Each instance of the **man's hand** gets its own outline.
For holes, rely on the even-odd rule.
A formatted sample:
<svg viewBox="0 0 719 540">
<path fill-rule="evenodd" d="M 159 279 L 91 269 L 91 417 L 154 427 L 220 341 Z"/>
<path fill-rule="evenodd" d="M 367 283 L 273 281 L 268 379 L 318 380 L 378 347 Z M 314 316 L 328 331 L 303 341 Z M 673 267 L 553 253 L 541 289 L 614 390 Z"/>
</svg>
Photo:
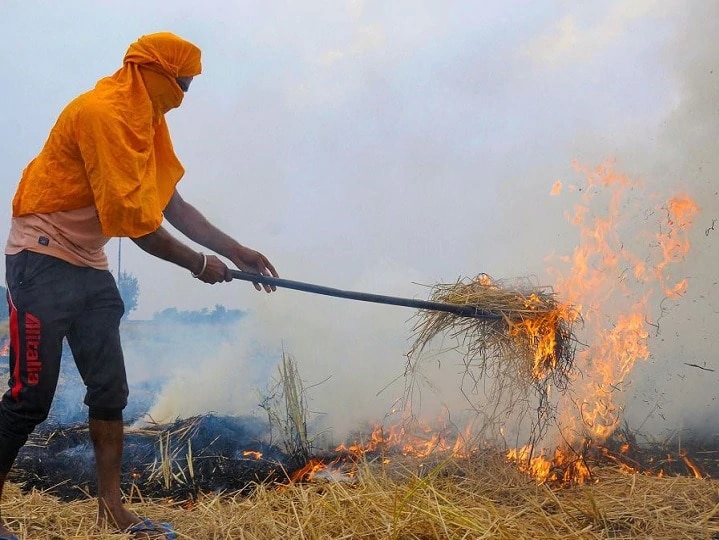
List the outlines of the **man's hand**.
<svg viewBox="0 0 719 540">
<path fill-rule="evenodd" d="M 262 254 L 252 249 L 240 245 L 234 249 L 230 258 L 237 268 L 246 272 L 269 276 L 279 277 L 278 273 L 268 259 Z M 266 285 L 261 285 L 258 283 L 254 283 L 254 287 L 259 291 L 263 288 L 268 293 L 276 290 L 276 286 Z M 229 269 L 227 271 L 230 278 L 228 281 L 232 279 Z"/>
<path fill-rule="evenodd" d="M 222 282 L 228 282 L 232 280 L 232 276 L 229 267 L 220 259 L 214 255 L 207 255 L 200 253 L 202 260 L 198 262 L 197 268 L 192 271 L 192 276 L 206 283 L 211 284 Z"/>
</svg>

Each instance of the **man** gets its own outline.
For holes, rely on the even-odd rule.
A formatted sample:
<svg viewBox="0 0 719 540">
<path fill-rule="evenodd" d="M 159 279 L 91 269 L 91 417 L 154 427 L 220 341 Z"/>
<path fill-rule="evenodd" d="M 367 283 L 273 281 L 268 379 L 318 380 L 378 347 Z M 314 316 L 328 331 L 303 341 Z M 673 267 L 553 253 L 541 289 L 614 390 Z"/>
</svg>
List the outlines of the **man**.
<svg viewBox="0 0 719 540">
<path fill-rule="evenodd" d="M 0 497 L 5 480 L 18 453 L 37 424 L 46 419 L 57 385 L 63 337 L 67 339 L 86 389 L 85 403 L 89 410 L 89 430 L 95 454 L 98 485 L 98 523 L 146 537 L 175 538 L 170 526 L 144 520 L 123 506 L 121 499 L 120 474 L 123 445 L 123 410 L 127 403 L 128 389 L 118 327 L 125 310 L 103 249 L 110 237 L 128 237 L 148 253 L 188 269 L 198 280 L 212 284 L 232 280 L 229 268 L 218 256 L 201 254 L 173 237 L 161 226 L 163 218 L 191 240 L 230 260 L 239 269 L 263 275 L 279 276 L 265 255 L 243 246 L 213 226 L 177 193 L 176 186 L 184 171 L 173 150 L 164 114 L 180 105 L 193 77 L 201 73 L 200 49 L 171 33 L 158 33 L 142 37 L 129 47 L 121 69 L 72 101 L 60 115 L 39 155 L 25 168 L 13 201 L 13 217 L 6 249 L 6 272 L 11 335 L 9 388 L 0 401 Z M 0 515 L 0 540 L 15 538 Z"/>
</svg>

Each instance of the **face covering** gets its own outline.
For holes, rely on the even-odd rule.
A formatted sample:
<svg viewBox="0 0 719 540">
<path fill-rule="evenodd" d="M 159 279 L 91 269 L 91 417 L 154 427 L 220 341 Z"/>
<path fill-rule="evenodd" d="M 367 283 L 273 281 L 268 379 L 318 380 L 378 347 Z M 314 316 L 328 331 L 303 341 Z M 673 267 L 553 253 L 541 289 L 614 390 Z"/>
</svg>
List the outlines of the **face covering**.
<svg viewBox="0 0 719 540">
<path fill-rule="evenodd" d="M 162 32 L 142 37 L 130 46 L 124 58 L 125 64 L 138 66 L 148 93 L 153 104 L 154 118 L 154 123 L 158 123 L 158 116 L 165 114 L 171 109 L 179 107 L 182 102 L 184 94 L 175 79 L 179 77 L 192 77 L 198 75 L 201 71 L 200 50 L 194 45 L 168 32 Z"/>
<path fill-rule="evenodd" d="M 184 97 L 184 93 L 175 80 L 168 76 L 150 69 L 141 67 L 142 77 L 151 100 L 153 104 L 153 108 L 155 112 L 155 117 L 166 113 L 170 110 L 180 106 Z"/>
</svg>

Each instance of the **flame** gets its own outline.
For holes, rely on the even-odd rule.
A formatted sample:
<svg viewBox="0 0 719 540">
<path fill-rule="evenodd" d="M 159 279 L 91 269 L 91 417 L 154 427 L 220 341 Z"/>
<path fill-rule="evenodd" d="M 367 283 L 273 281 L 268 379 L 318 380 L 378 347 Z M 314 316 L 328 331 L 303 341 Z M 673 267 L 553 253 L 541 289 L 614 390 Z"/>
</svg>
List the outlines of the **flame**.
<svg viewBox="0 0 719 540">
<path fill-rule="evenodd" d="M 519 449 L 511 449 L 506 456 L 507 460 L 516 464 L 519 470 L 527 473 L 537 479 L 539 483 L 556 482 L 567 484 L 574 482 L 584 483 L 591 478 L 591 473 L 583 458 L 572 451 L 560 448 L 556 448 L 551 459 L 541 453 L 536 456 L 532 454 L 533 450 L 532 446 L 525 446 Z"/>
<path fill-rule="evenodd" d="M 664 275 L 669 264 L 683 260 L 689 251 L 690 245 L 688 238 L 688 233 L 694 217 L 699 211 L 698 205 L 686 195 L 671 197 L 665 207 L 667 214 L 667 230 L 656 235 L 656 239 L 663 253 L 663 259 L 656 267 L 657 278 L 662 284 L 666 295 L 671 298 L 684 294 L 687 286 L 686 279 L 681 279 L 672 286 L 667 284 L 669 277 Z"/>
<path fill-rule="evenodd" d="M 587 186 L 583 191 L 582 202 L 568 218 L 580 229 L 580 241 L 571 258 L 573 265 L 566 275 L 558 275 L 556 287 L 570 303 L 581 307 L 582 315 L 591 335 L 587 340 L 592 346 L 579 355 L 579 368 L 585 377 L 578 382 L 580 401 L 579 414 L 581 423 L 595 442 L 603 442 L 614 432 L 622 417 L 622 407 L 614 398 L 637 361 L 646 360 L 650 353 L 648 344 L 651 298 L 657 283 L 666 295 L 680 294 L 686 287 L 686 279 L 667 287 L 668 271 L 671 264 L 681 262 L 689 251 L 688 232 L 699 207 L 686 195 L 672 197 L 663 205 L 667 218 L 658 224 L 660 231 L 653 236 L 659 249 L 647 251 L 641 229 L 639 238 L 630 237 L 636 230 L 636 224 L 626 219 L 631 217 L 632 194 L 643 200 L 644 185 L 612 170 L 612 164 L 604 164 L 592 171 L 576 166 L 587 177 Z M 607 201 L 607 212 L 603 215 L 596 210 L 595 198 L 603 191 Z M 577 425 L 576 418 L 564 418 L 567 425 Z M 563 407 L 568 415 L 576 414 L 576 408 Z M 627 278 L 627 270 L 631 270 L 632 280 Z"/>
<path fill-rule="evenodd" d="M 482 286 L 487 287 L 496 287 L 496 286 L 489 275 L 485 274 L 480 274 L 477 279 L 477 283 Z"/>
<path fill-rule="evenodd" d="M 686 450 L 683 448 L 680 452 L 680 456 L 682 460 L 685 464 L 689 470 L 691 470 L 695 477 L 699 479 L 704 478 L 704 475 L 698 465 L 693 462 L 689 457 Z"/>
<path fill-rule="evenodd" d="M 572 253 L 556 259 L 566 270 L 550 269 L 555 278 L 554 288 L 562 297 L 564 302 L 578 310 L 584 323 L 586 349 L 579 351 L 576 360 L 581 378 L 572 381 L 571 395 L 564 396 L 558 406 L 560 413 L 558 440 L 564 441 L 567 448 L 584 447 L 584 440 L 600 447 L 615 431 L 623 417 L 622 395 L 635 363 L 650 357 L 649 337 L 653 306 L 659 293 L 672 299 L 684 295 L 688 285 L 686 278 L 671 276 L 674 267 L 685 259 L 690 249 L 689 234 L 699 207 L 687 194 L 675 195 L 663 201 L 647 193 L 646 186 L 615 171 L 613 163 L 604 163 L 592 171 L 575 164 L 575 169 L 585 177 L 585 185 L 566 190 L 579 196 L 579 200 L 565 217 L 579 232 L 578 244 Z M 557 449 L 547 454 L 533 455 L 528 446 L 508 453 L 507 458 L 540 481 L 585 481 L 590 477 L 586 465 L 576 452 Z M 552 366 L 541 363 L 541 355 L 551 354 L 552 337 L 527 323 L 526 330 L 542 350 L 534 366 L 538 374 Z M 555 182 L 551 195 L 561 194 L 561 182 Z M 695 465 L 684 455 L 685 464 L 696 474 Z M 625 470 L 635 470 L 624 461 L 615 459 Z M 647 201 L 661 201 L 646 209 Z"/>
<path fill-rule="evenodd" d="M 246 457 L 260 460 L 263 456 L 262 452 L 246 450 L 244 451 L 243 452 L 243 457 Z"/>
<path fill-rule="evenodd" d="M 376 424 L 371 434 L 366 440 L 356 441 L 349 445 L 341 444 L 335 448 L 336 452 L 350 453 L 360 458 L 368 453 L 393 454 L 423 458 L 437 453 L 457 457 L 466 457 L 476 450 L 471 443 L 471 426 L 466 427 L 463 433 L 459 434 L 445 426 L 433 427 L 428 424 L 419 422 L 413 422 L 410 429 L 404 422 L 387 427 L 381 424 Z"/>
<path fill-rule="evenodd" d="M 531 312 L 542 312 L 540 317 L 526 317 L 516 321 L 511 321 L 509 325 L 509 333 L 514 338 L 520 338 L 516 341 L 530 344 L 533 355 L 533 363 L 532 374 L 535 379 L 542 380 L 554 371 L 560 360 L 557 355 L 561 329 L 571 327 L 579 316 L 579 312 L 572 306 L 559 303 L 549 305 L 536 294 L 532 294 L 525 300 L 525 308 Z"/>
<path fill-rule="evenodd" d="M 306 481 L 311 482 L 319 471 L 323 470 L 328 467 L 323 461 L 317 458 L 313 458 L 308 461 L 308 463 L 301 468 L 297 470 L 291 475 L 289 480 L 291 484 L 301 481 Z"/>
<path fill-rule="evenodd" d="M 663 200 L 646 193 L 646 186 L 615 171 L 611 162 L 590 170 L 574 165 L 585 178 L 585 185 L 554 183 L 550 194 L 558 196 L 564 192 L 580 199 L 566 216 L 570 224 L 578 229 L 578 243 L 572 253 L 555 258 L 561 269 L 549 269 L 555 280 L 553 288 L 563 299 L 548 308 L 546 301 L 534 293 L 523 301 L 529 316 L 509 323 L 511 335 L 532 344 L 535 352 L 533 374 L 538 380 L 545 377 L 557 366 L 558 328 L 582 319 L 586 336 L 581 341 L 589 345 L 578 352 L 576 360 L 579 375 L 573 380 L 569 392 L 558 398 L 558 432 L 553 435 L 560 444 L 542 440 L 544 450 L 529 445 L 509 450 L 505 458 L 540 482 L 581 483 L 594 480 L 587 462 L 598 455 L 617 464 L 620 470 L 634 474 L 640 466 L 632 457 L 630 444 L 621 444 L 612 451 L 603 444 L 615 433 L 623 418 L 623 393 L 636 363 L 649 358 L 653 308 L 662 295 L 673 298 L 685 294 L 688 280 L 671 275 L 675 267 L 685 259 L 690 250 L 689 233 L 700 207 L 687 195 L 676 195 Z M 401 423 L 387 427 L 378 423 L 365 439 L 340 445 L 334 450 L 361 458 L 369 453 L 383 454 L 383 463 L 389 462 L 388 454 L 410 455 L 422 458 L 440 452 L 457 457 L 470 456 L 477 452 L 469 428 L 460 435 L 441 426 L 437 429 L 415 424 L 411 431 Z M 328 465 L 313 459 L 292 478 L 310 480 Z M 698 477 L 702 477 L 700 469 L 686 454 L 681 454 L 682 462 Z M 489 276 L 480 275 L 476 282 L 479 286 L 496 287 Z M 544 317 L 531 317 L 534 312 L 541 312 Z M 658 477 L 665 474 L 663 469 L 657 472 Z"/>
</svg>

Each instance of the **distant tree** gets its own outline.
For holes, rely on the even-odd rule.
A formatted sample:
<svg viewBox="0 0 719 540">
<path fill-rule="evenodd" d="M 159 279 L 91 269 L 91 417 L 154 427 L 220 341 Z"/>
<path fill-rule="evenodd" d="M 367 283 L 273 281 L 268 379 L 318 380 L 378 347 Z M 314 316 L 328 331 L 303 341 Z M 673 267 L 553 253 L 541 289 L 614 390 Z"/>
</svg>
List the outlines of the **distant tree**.
<svg viewBox="0 0 719 540">
<path fill-rule="evenodd" d="M 120 272 L 118 282 L 118 288 L 122 299 L 125 305 L 125 312 L 123 317 L 127 317 L 132 311 L 136 310 L 138 303 L 140 290 L 138 279 L 133 274 L 126 272 Z"/>
<path fill-rule="evenodd" d="M 228 309 L 218 303 L 211 312 L 208 308 L 191 311 L 178 311 L 176 307 L 167 308 L 160 312 L 154 313 L 153 320 L 161 322 L 167 322 L 189 324 L 225 324 L 239 321 L 247 312 L 237 309 Z"/>
</svg>

